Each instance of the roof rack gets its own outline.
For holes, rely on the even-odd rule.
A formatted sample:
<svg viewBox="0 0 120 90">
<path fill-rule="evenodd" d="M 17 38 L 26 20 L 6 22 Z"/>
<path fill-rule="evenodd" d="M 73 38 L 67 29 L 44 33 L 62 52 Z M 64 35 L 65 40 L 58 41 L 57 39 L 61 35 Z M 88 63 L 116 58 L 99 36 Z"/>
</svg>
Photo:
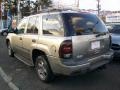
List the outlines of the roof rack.
<svg viewBox="0 0 120 90">
<path fill-rule="evenodd" d="M 67 8 L 69 9 L 65 8 L 61 9 L 60 7 L 59 9 L 53 8 L 50 8 L 46 9 L 41 9 L 43 10 L 38 12 L 38 13 L 42 13 L 49 12 L 55 12 L 68 11 L 79 11 L 81 10 L 71 9 Z"/>
</svg>

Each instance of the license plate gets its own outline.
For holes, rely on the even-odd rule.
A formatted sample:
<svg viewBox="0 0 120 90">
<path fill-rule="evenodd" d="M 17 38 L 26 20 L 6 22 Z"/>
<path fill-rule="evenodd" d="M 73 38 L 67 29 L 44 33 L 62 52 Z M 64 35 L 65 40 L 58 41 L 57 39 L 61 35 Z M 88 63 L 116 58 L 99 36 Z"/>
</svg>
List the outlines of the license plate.
<svg viewBox="0 0 120 90">
<path fill-rule="evenodd" d="M 91 45 L 91 49 L 99 49 L 100 47 L 100 41 L 94 41 L 96 42 L 92 42 Z"/>
</svg>

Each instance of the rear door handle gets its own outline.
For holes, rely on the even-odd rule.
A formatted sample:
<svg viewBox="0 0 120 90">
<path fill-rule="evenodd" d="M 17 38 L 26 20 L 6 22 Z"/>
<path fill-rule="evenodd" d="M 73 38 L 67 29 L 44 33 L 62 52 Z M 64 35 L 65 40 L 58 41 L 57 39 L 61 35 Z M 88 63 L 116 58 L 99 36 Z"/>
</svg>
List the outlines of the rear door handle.
<svg viewBox="0 0 120 90">
<path fill-rule="evenodd" d="M 22 37 L 18 38 L 21 40 L 22 40 Z"/>
<path fill-rule="evenodd" d="M 31 41 L 35 43 L 37 41 L 35 39 L 31 39 L 33 40 Z"/>
</svg>

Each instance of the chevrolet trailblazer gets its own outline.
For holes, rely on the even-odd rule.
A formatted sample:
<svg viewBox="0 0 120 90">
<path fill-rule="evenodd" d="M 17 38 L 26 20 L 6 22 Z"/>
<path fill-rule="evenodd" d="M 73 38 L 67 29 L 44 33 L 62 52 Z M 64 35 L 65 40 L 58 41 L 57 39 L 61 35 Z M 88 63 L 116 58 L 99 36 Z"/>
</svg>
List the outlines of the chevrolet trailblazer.
<svg viewBox="0 0 120 90">
<path fill-rule="evenodd" d="M 33 15 L 23 18 L 17 26 L 18 32 L 17 34 L 13 33 L 9 33 L 7 37 L 6 36 L 6 41 L 8 49 L 8 52 L 9 56 L 14 56 L 26 64 L 32 66 L 34 66 L 39 77 L 42 81 L 46 82 L 51 81 L 56 74 L 71 75 L 79 74 L 80 73 L 86 71 L 92 70 L 105 65 L 110 62 L 113 56 L 113 50 L 112 52 L 110 48 L 111 46 L 111 38 L 108 31 L 105 26 L 103 22 L 95 15 L 88 13 L 84 12 L 72 11 L 53 11 L 51 12 L 44 12 L 39 14 Z"/>
</svg>

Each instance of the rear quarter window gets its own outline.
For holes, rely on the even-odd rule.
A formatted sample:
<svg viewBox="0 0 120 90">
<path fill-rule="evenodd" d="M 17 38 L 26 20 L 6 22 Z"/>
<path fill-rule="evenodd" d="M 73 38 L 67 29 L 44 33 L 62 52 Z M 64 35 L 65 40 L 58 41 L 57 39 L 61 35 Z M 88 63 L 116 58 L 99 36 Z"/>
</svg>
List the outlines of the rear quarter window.
<svg viewBox="0 0 120 90">
<path fill-rule="evenodd" d="M 50 14 L 48 15 L 43 15 L 42 20 L 42 27 L 43 35 L 48 36 L 64 36 L 64 30 L 62 22 L 60 15 L 56 14 Z"/>
</svg>

